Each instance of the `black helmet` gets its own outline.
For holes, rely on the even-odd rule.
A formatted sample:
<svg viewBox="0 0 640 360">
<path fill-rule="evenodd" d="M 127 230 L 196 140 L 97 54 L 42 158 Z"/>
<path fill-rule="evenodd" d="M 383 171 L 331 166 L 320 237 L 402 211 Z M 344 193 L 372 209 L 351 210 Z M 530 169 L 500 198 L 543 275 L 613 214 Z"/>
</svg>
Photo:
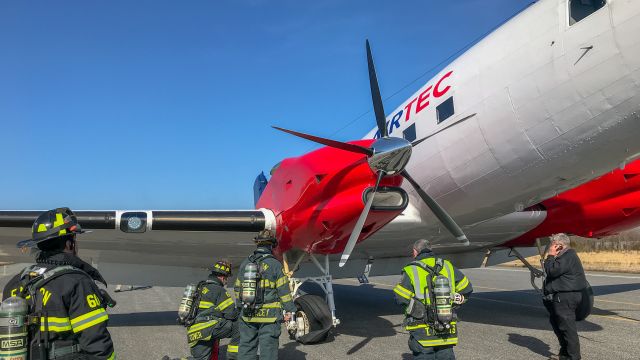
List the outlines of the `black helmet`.
<svg viewBox="0 0 640 360">
<path fill-rule="evenodd" d="M 217 275 L 222 276 L 229 277 L 232 275 L 231 268 L 231 263 L 223 260 L 224 261 L 217 261 L 211 269 L 211 273 Z"/>
<path fill-rule="evenodd" d="M 276 247 L 278 243 L 277 238 L 276 238 L 274 233 L 270 230 L 263 230 L 258 233 L 258 236 L 254 238 L 254 242 L 259 246 L 271 246 L 275 248 Z"/>
<path fill-rule="evenodd" d="M 63 236 L 80 233 L 84 233 L 79 224 L 75 215 L 69 208 L 64 207 L 47 211 L 41 214 L 34 222 L 32 229 L 32 238 L 18 242 L 17 246 L 21 248 L 24 247 L 33 247 L 42 242 Z"/>
</svg>

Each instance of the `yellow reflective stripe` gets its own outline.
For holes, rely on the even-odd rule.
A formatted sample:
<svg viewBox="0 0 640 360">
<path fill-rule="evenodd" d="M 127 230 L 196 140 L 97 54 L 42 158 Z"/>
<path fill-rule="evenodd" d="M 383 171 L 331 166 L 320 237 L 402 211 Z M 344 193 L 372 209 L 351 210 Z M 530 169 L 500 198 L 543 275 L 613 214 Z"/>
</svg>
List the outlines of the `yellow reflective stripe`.
<svg viewBox="0 0 640 360">
<path fill-rule="evenodd" d="M 280 302 L 274 302 L 272 303 L 263 304 L 261 307 L 262 308 L 280 308 L 281 306 Z"/>
<path fill-rule="evenodd" d="M 457 337 L 453 338 L 440 339 L 432 340 L 419 340 L 418 342 L 424 347 L 440 346 L 447 345 L 456 345 L 458 341 Z"/>
<path fill-rule="evenodd" d="M 287 302 L 292 301 L 292 296 L 290 294 L 286 294 L 286 295 L 280 297 L 281 301 L 283 302 Z"/>
<path fill-rule="evenodd" d="M 39 224 L 37 231 L 38 232 L 46 232 L 47 230 L 46 225 L 44 224 Z"/>
<path fill-rule="evenodd" d="M 198 307 L 201 308 L 206 309 L 210 308 L 214 306 L 213 302 L 201 301 L 200 302 Z"/>
<path fill-rule="evenodd" d="M 466 276 L 455 286 L 456 292 L 459 292 L 463 290 L 468 287 L 469 283 L 469 281 L 467 277 Z"/>
<path fill-rule="evenodd" d="M 267 279 L 262 279 L 260 282 L 262 287 L 265 288 L 276 288 L 276 282 L 271 281 Z"/>
<path fill-rule="evenodd" d="M 191 326 L 188 328 L 188 334 L 196 332 L 201 330 L 215 325 L 219 321 L 215 320 L 214 320 L 207 322 L 203 323 L 199 323 Z"/>
<path fill-rule="evenodd" d="M 397 284 L 394 289 L 394 291 L 400 295 L 404 295 L 404 297 L 410 297 L 414 296 L 414 293 L 410 290 L 406 288 L 400 284 Z"/>
<path fill-rule="evenodd" d="M 228 353 L 237 353 L 238 351 L 238 346 L 236 345 L 228 345 L 227 350 Z"/>
<path fill-rule="evenodd" d="M 276 286 L 279 287 L 284 285 L 288 283 L 288 277 L 286 276 L 284 276 L 280 278 L 276 281 Z"/>
<path fill-rule="evenodd" d="M 216 309 L 220 311 L 222 311 L 227 308 L 234 303 L 233 300 L 234 299 L 229 298 L 228 299 L 222 302 L 216 306 Z"/>
<path fill-rule="evenodd" d="M 63 318 L 53 317 L 40 317 L 40 331 L 46 331 L 47 327 L 49 331 L 54 332 L 58 332 L 71 331 L 72 327 L 70 321 L 68 317 Z M 45 328 L 45 322 L 47 322 L 47 326 Z"/>
<path fill-rule="evenodd" d="M 414 330 L 426 328 L 428 328 L 428 325 L 424 324 L 416 324 L 418 325 L 407 326 L 406 325 L 405 330 L 409 331 Z"/>
<path fill-rule="evenodd" d="M 104 308 L 100 308 L 98 309 L 72 319 L 70 320 L 71 324 L 74 334 L 96 325 L 108 320 L 108 315 Z"/>
<path fill-rule="evenodd" d="M 406 299 L 411 299 L 411 296 L 406 294 L 405 293 L 400 291 L 400 290 L 396 288 L 395 287 L 393 291 L 398 295 Z"/>
<path fill-rule="evenodd" d="M 277 321 L 277 318 L 273 317 L 273 318 L 251 317 L 244 317 L 245 316 L 242 317 L 243 321 L 253 323 L 272 323 Z"/>
<path fill-rule="evenodd" d="M 109 360 L 116 360 L 116 358 L 115 351 L 106 359 Z"/>
</svg>

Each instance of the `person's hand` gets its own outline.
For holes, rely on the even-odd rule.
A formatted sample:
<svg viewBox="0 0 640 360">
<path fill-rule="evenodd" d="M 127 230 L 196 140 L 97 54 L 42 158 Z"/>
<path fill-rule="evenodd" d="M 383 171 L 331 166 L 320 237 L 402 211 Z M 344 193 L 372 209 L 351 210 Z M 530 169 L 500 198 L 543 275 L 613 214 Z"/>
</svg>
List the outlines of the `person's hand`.
<svg viewBox="0 0 640 360">
<path fill-rule="evenodd" d="M 288 322 L 291 321 L 292 315 L 292 313 L 288 312 L 287 311 L 284 315 L 284 322 Z"/>
<path fill-rule="evenodd" d="M 548 254 L 550 256 L 557 256 L 558 253 L 561 248 L 562 247 L 557 244 L 552 244 L 550 247 Z"/>
<path fill-rule="evenodd" d="M 453 302 L 454 304 L 459 305 L 463 304 L 465 300 L 464 296 L 463 295 L 458 293 L 454 293 Z"/>
</svg>

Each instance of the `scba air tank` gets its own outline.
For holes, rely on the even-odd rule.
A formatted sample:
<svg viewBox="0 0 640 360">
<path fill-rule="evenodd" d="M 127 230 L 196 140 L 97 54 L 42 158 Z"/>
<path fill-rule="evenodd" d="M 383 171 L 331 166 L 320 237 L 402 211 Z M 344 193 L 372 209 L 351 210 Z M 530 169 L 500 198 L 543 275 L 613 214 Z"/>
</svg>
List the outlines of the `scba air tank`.
<svg viewBox="0 0 640 360">
<path fill-rule="evenodd" d="M 190 314 L 192 309 L 196 291 L 197 288 L 195 284 L 188 284 L 185 288 L 179 307 L 178 312 L 179 319 L 183 324 L 187 320 Z"/>
<path fill-rule="evenodd" d="M 28 347 L 27 340 L 27 333 L 26 318 L 28 310 L 28 305 L 25 299 L 13 296 L 4 300 L 0 306 L 0 360 L 26 360 Z"/>
<path fill-rule="evenodd" d="M 249 262 L 245 267 L 242 285 L 242 291 L 241 295 L 242 299 L 242 303 L 245 308 L 253 305 L 256 301 L 257 286 L 258 274 L 258 263 Z"/>
<path fill-rule="evenodd" d="M 437 276 L 435 282 L 434 290 L 436 303 L 436 312 L 438 320 L 445 325 L 450 323 L 453 318 L 452 307 L 451 290 L 450 283 L 448 278 L 444 276 Z"/>
</svg>

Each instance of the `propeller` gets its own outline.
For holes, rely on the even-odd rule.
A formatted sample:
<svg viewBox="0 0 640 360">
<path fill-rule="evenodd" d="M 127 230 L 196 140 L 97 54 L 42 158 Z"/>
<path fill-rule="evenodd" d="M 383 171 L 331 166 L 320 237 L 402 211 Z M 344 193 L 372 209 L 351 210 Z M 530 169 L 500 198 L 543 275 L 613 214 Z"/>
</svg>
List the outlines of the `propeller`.
<svg viewBox="0 0 640 360">
<path fill-rule="evenodd" d="M 404 139 L 395 137 L 389 137 L 383 104 L 369 42 L 367 39 L 366 46 L 371 94 L 376 121 L 380 137 L 368 148 L 357 145 L 319 137 L 274 126 L 273 128 L 323 145 L 343 150 L 366 155 L 371 169 L 375 171 L 377 176 L 375 185 L 353 230 L 342 253 L 339 266 L 343 267 L 348 260 L 355 246 L 363 228 L 382 178 L 386 176 L 399 174 L 409 181 L 420 197 L 443 225 L 454 237 L 464 245 L 469 245 L 469 241 L 459 225 L 453 219 L 438 203 L 423 190 L 405 168 L 410 158 L 413 147 L 433 136 L 475 115 L 471 115 L 452 123 L 428 136 L 412 143 Z"/>
</svg>

